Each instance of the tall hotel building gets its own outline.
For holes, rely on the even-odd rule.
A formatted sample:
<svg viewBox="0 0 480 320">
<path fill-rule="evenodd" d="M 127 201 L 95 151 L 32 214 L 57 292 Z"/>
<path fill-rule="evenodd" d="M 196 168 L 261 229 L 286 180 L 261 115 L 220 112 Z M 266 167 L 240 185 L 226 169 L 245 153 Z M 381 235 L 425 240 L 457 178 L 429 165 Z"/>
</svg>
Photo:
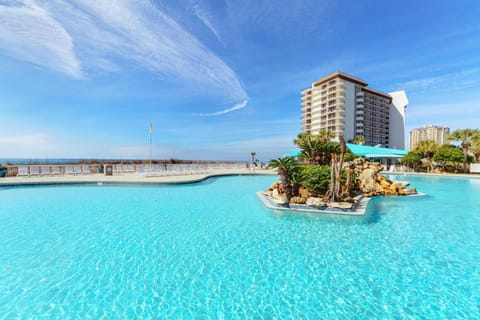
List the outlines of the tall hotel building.
<svg viewBox="0 0 480 320">
<path fill-rule="evenodd" d="M 447 143 L 447 138 L 451 130 L 447 127 L 428 125 L 421 128 L 412 129 L 409 134 L 410 146 L 410 150 L 413 150 L 418 142 L 424 140 L 431 140 L 435 141 L 438 145 L 442 145 Z"/>
<path fill-rule="evenodd" d="M 378 145 L 398 149 L 405 149 L 405 111 L 408 101 L 405 91 L 386 93 L 370 88 L 365 81 L 347 74 L 337 71 L 313 83 L 311 87 L 302 91 L 302 113 L 303 133 L 316 134 L 323 129 L 334 132 L 336 136 L 343 136 L 347 141 L 363 135 L 365 139 L 365 145 Z"/>
</svg>

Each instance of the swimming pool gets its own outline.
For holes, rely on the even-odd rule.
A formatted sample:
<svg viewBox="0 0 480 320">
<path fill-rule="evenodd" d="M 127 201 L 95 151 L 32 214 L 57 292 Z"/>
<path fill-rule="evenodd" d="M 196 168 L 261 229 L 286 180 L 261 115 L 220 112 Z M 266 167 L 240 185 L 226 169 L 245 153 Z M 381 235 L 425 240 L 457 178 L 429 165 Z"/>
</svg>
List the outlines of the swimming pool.
<svg viewBox="0 0 480 320">
<path fill-rule="evenodd" d="M 19 187 L 0 190 L 0 318 L 8 319 L 21 317 L 62 319 L 69 318 L 217 318 L 373 318 L 415 317 L 434 318 L 479 318 L 480 284 L 480 180 L 438 177 L 394 176 L 398 180 L 409 180 L 413 186 L 428 195 L 421 197 L 376 198 L 370 202 L 367 216 L 361 217 L 274 212 L 264 207 L 255 194 L 277 179 L 272 176 L 240 176 L 210 179 L 203 183 L 172 186 L 75 186 Z"/>
</svg>

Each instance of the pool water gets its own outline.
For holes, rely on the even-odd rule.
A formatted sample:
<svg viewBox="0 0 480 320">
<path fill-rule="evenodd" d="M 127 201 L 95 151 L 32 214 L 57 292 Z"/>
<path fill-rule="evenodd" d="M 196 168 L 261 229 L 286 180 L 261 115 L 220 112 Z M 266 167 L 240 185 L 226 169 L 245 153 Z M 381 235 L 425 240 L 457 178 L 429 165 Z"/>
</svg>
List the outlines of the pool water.
<svg viewBox="0 0 480 320">
<path fill-rule="evenodd" d="M 373 318 L 428 318 L 433 319 L 480 318 L 480 180 L 438 177 L 392 176 L 395 180 L 407 180 L 426 196 L 377 198 L 369 203 L 366 217 L 276 212 L 265 208 L 254 193 L 269 186 L 277 178 L 272 176 L 238 176 L 211 179 L 203 183 L 173 186 L 75 186 L 19 187 L 0 190 L 0 319 L 34 318 L 63 319 L 70 318 L 93 319 L 134 318 L 266 319 Z"/>
</svg>

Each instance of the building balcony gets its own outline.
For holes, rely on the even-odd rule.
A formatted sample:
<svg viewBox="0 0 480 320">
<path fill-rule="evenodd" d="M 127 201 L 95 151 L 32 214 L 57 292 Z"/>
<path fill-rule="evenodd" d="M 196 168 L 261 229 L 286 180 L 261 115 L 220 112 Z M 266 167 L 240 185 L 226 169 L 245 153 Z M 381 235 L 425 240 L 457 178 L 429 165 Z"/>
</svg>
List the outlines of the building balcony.
<svg viewBox="0 0 480 320">
<path fill-rule="evenodd" d="M 364 105 L 362 104 L 357 104 L 356 107 L 357 110 L 362 109 L 364 109 Z"/>
<path fill-rule="evenodd" d="M 356 119 L 356 121 L 363 121 L 364 119 L 364 117 L 362 116 L 357 116 Z"/>
<path fill-rule="evenodd" d="M 362 133 L 365 131 L 361 128 L 357 128 L 355 131 L 358 133 Z"/>
<path fill-rule="evenodd" d="M 364 115 L 364 111 L 362 110 L 356 110 L 356 115 Z"/>
<path fill-rule="evenodd" d="M 364 97 L 364 93 L 362 92 L 357 92 L 356 95 L 356 97 Z"/>
<path fill-rule="evenodd" d="M 363 103 L 364 101 L 364 99 L 362 98 L 357 98 L 356 101 L 358 103 Z"/>
</svg>

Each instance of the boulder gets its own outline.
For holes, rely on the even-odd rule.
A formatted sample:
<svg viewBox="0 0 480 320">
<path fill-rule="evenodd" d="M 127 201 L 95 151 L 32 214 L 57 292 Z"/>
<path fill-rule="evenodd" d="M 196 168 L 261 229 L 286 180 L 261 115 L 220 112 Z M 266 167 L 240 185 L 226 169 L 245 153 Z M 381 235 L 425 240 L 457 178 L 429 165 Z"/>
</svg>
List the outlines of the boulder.
<svg viewBox="0 0 480 320">
<path fill-rule="evenodd" d="M 290 199 L 290 203 L 293 204 L 305 204 L 307 200 L 307 198 L 302 198 L 304 197 L 295 196 L 297 197 L 293 197 Z"/>
<path fill-rule="evenodd" d="M 375 178 L 376 174 L 375 170 L 374 170 L 370 168 L 363 170 L 358 177 L 359 186 L 362 193 L 370 193 L 375 191 L 376 189 L 376 182 Z"/>
<path fill-rule="evenodd" d="M 345 209 L 352 209 L 354 205 L 353 203 L 345 202 L 330 202 L 329 204 L 328 202 L 328 207 L 332 208 Z"/>
<path fill-rule="evenodd" d="M 310 197 L 306 200 L 306 204 L 310 206 L 321 207 L 327 206 L 326 205 L 322 198 L 313 197 Z"/>
<path fill-rule="evenodd" d="M 304 187 L 300 187 L 299 190 L 299 196 L 303 198 L 308 198 L 310 196 L 310 192 L 305 188 Z"/>
</svg>

